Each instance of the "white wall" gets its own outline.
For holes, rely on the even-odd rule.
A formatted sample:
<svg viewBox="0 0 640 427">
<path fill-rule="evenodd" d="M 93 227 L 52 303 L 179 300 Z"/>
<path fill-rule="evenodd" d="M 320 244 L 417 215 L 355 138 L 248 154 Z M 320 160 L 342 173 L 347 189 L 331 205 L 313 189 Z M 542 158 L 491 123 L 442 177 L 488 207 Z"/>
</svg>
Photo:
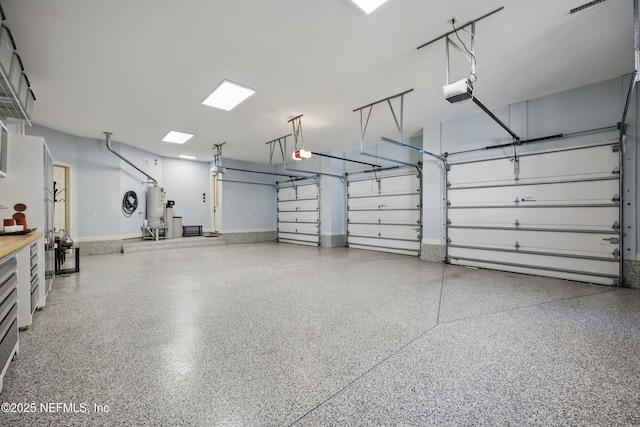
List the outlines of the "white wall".
<svg viewBox="0 0 640 427">
<path fill-rule="evenodd" d="M 209 163 L 167 158 L 163 158 L 162 163 L 162 175 L 164 179 L 162 185 L 165 189 L 167 200 L 174 200 L 173 216 L 182 216 L 183 225 L 202 225 L 204 229 L 211 229 L 211 216 L 209 212 L 211 207 L 210 186 L 210 167 Z"/>
<path fill-rule="evenodd" d="M 147 177 L 107 150 L 104 139 L 78 137 L 53 130 L 42 126 L 35 125 L 27 129 L 27 134 L 41 136 L 46 140 L 54 160 L 72 165 L 71 183 L 72 189 L 72 235 L 81 240 L 119 238 L 139 235 L 145 210 L 146 199 Z M 204 229 L 210 229 L 209 163 L 165 158 L 112 140 L 111 148 L 120 154 L 158 181 L 159 185 L 164 188 L 168 199 L 176 202 L 174 215 L 183 217 L 183 223 L 187 225 L 202 225 Z M 138 210 L 130 217 L 126 217 L 121 210 L 122 200 L 125 192 L 130 190 L 137 191 L 139 202 Z M 203 192 L 206 198 L 205 205 L 202 201 Z"/>
<path fill-rule="evenodd" d="M 219 232 L 276 231 L 277 226 L 276 214 L 277 210 L 277 197 L 275 189 L 268 185 L 250 184 L 252 183 L 275 184 L 277 178 L 271 175 L 238 171 L 231 169 L 239 169 L 255 171 L 269 172 L 269 165 L 263 165 L 229 159 L 223 159 L 221 164 L 229 170 L 221 177 L 222 182 L 220 196 L 220 221 Z M 230 182 L 228 181 L 241 181 L 245 182 Z"/>
</svg>

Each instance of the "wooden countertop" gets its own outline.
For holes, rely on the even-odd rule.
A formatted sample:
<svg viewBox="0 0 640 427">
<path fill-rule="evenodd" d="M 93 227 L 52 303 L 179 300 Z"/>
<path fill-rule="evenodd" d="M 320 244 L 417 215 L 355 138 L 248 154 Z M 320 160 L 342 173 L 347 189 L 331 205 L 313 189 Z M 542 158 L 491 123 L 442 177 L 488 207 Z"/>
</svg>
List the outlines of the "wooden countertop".
<svg viewBox="0 0 640 427">
<path fill-rule="evenodd" d="M 27 245 L 43 236 L 45 234 L 42 232 L 36 232 L 38 231 L 22 235 L 10 235 L 0 236 L 0 257 L 3 257 Z"/>
</svg>

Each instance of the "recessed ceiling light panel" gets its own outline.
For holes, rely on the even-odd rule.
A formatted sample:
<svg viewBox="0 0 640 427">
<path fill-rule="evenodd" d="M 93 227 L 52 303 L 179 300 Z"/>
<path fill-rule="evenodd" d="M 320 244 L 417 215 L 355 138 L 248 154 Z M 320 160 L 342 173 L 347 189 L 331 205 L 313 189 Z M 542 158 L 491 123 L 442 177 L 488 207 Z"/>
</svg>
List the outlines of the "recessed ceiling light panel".
<svg viewBox="0 0 640 427">
<path fill-rule="evenodd" d="M 388 0 L 351 0 L 355 3 L 364 11 L 368 14 L 369 14 L 380 6 Z"/>
<path fill-rule="evenodd" d="M 183 144 L 195 135 L 192 134 L 172 130 L 168 132 L 168 134 L 161 141 L 179 144 Z"/>
<path fill-rule="evenodd" d="M 227 111 L 231 110 L 250 96 L 254 94 L 255 90 L 251 88 L 232 82 L 228 80 L 223 80 L 202 102 L 202 104 L 221 109 Z"/>
<path fill-rule="evenodd" d="M 195 156 L 185 155 L 182 154 L 178 156 L 181 157 L 179 158 L 190 160 L 195 160 L 196 158 Z"/>
</svg>

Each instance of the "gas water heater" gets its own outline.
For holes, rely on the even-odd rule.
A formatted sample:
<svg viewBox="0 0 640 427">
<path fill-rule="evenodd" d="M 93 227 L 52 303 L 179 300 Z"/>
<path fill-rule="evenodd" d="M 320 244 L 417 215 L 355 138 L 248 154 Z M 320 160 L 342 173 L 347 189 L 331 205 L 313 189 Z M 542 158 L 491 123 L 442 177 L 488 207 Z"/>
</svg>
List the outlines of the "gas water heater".
<svg viewBox="0 0 640 427">
<path fill-rule="evenodd" d="M 164 226 L 164 217 L 165 195 L 164 189 L 155 185 L 148 187 L 147 193 L 146 210 L 147 222 L 149 227 L 151 228 Z"/>
</svg>

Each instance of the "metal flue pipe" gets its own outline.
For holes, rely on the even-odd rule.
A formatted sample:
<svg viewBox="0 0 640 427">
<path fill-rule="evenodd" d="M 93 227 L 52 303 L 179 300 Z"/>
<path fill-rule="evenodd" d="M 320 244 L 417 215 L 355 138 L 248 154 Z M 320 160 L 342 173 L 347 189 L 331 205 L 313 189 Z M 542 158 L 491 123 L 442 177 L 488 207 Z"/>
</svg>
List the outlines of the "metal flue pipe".
<svg viewBox="0 0 640 427">
<path fill-rule="evenodd" d="M 138 171 L 144 175 L 150 180 L 154 183 L 154 187 L 158 185 L 158 181 L 145 172 L 130 161 L 115 151 L 111 147 L 111 138 L 112 132 L 102 132 L 105 134 L 106 146 L 109 151 L 131 166 Z"/>
</svg>

